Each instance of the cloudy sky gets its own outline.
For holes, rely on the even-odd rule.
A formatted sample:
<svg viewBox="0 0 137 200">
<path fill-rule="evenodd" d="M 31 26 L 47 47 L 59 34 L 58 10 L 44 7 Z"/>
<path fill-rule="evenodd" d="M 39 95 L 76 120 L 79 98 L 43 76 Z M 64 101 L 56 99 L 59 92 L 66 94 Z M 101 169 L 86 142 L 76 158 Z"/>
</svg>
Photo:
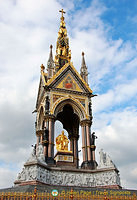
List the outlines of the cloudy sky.
<svg viewBox="0 0 137 200">
<path fill-rule="evenodd" d="M 57 34 L 59 28 L 60 16 L 59 9 L 63 8 L 66 12 L 65 17 L 72 54 L 72 60 L 75 67 L 79 72 L 81 64 L 81 52 L 85 51 L 85 57 L 89 72 L 89 82 L 91 89 L 99 96 L 93 98 L 93 122 L 92 131 L 95 131 L 98 138 L 96 142 L 97 148 L 96 154 L 98 160 L 98 153 L 101 148 L 108 153 L 120 171 L 121 183 L 124 188 L 128 188 L 137 189 L 137 84 L 137 0 L 68 0 L 0 0 L 0 188 L 12 186 L 18 172 L 20 172 L 31 151 L 31 146 L 36 140 L 34 127 L 35 115 L 31 113 L 35 108 L 37 94 L 40 75 L 40 66 L 42 63 L 46 66 L 49 54 L 49 45 L 53 44 L 53 52 L 55 56 Z"/>
</svg>

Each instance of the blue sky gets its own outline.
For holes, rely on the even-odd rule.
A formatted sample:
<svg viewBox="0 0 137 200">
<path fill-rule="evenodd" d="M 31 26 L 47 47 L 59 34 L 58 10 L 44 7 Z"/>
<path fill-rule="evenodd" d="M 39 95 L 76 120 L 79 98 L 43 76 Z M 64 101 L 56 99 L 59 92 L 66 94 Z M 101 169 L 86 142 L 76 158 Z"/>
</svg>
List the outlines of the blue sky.
<svg viewBox="0 0 137 200">
<path fill-rule="evenodd" d="M 94 93 L 98 95 L 92 101 L 94 118 L 92 129 L 98 135 L 96 156 L 98 160 L 98 153 L 101 148 L 108 153 L 117 166 L 120 171 L 121 183 L 124 188 L 137 188 L 137 150 L 136 146 L 137 136 L 137 38 L 136 34 L 137 30 L 137 0 L 92 0 L 88 1 L 84 0 L 49 0 L 6 0 L 4 1 L 0 0 L 0 64 L 1 62 L 0 71 L 0 138 L 0 187 L 7 187 L 12 186 L 18 172 L 20 172 L 31 150 L 31 144 L 34 144 L 36 140 L 34 128 L 35 116 L 30 113 L 35 109 L 35 106 L 40 74 L 40 66 L 42 63 L 46 66 L 49 55 L 49 45 L 53 44 L 53 52 L 55 56 L 57 35 L 59 27 L 60 17 L 59 9 L 63 8 L 66 11 L 65 18 L 72 54 L 72 63 L 79 72 L 81 64 L 81 52 L 85 51 L 85 58 L 89 73 L 89 84 Z"/>
</svg>

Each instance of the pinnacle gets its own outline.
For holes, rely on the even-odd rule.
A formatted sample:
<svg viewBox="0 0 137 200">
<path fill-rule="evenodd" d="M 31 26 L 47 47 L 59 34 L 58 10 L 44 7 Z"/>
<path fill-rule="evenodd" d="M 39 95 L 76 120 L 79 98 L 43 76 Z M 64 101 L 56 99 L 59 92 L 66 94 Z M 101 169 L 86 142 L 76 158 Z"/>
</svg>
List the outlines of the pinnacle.
<svg viewBox="0 0 137 200">
<path fill-rule="evenodd" d="M 52 50 L 53 46 L 51 44 L 50 46 L 50 50 L 48 62 L 48 67 L 52 67 L 53 63 L 53 59 Z"/>
<path fill-rule="evenodd" d="M 51 45 L 50 44 L 50 49 L 49 60 L 53 60 L 52 51 L 53 46 Z"/>
<path fill-rule="evenodd" d="M 85 67 L 86 65 L 84 56 L 84 52 L 82 52 L 82 63 L 81 67 Z"/>
</svg>

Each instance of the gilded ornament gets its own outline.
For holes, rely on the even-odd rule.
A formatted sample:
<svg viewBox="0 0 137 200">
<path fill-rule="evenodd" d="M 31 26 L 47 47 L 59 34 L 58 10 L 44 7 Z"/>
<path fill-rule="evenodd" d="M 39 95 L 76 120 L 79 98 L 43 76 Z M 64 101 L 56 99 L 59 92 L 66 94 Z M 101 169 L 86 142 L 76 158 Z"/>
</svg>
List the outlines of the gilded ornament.
<svg viewBox="0 0 137 200">
<path fill-rule="evenodd" d="M 68 145 L 69 141 L 67 137 L 67 136 L 64 135 L 64 131 L 61 132 L 63 133 L 59 135 L 56 139 L 56 147 L 57 151 L 68 151 Z"/>
</svg>

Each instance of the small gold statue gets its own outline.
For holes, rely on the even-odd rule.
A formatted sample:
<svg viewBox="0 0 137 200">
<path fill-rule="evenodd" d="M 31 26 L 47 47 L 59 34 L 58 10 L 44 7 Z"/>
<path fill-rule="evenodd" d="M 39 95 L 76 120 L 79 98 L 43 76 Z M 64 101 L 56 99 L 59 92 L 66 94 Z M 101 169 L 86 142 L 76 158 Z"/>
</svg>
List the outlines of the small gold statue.
<svg viewBox="0 0 137 200">
<path fill-rule="evenodd" d="M 67 137 L 67 136 L 64 135 L 64 131 L 61 132 L 63 133 L 59 135 L 56 139 L 56 147 L 57 151 L 68 151 L 68 145 L 69 141 Z"/>
<path fill-rule="evenodd" d="M 64 46 L 63 49 L 62 55 L 65 56 L 66 56 L 66 48 Z"/>
</svg>

